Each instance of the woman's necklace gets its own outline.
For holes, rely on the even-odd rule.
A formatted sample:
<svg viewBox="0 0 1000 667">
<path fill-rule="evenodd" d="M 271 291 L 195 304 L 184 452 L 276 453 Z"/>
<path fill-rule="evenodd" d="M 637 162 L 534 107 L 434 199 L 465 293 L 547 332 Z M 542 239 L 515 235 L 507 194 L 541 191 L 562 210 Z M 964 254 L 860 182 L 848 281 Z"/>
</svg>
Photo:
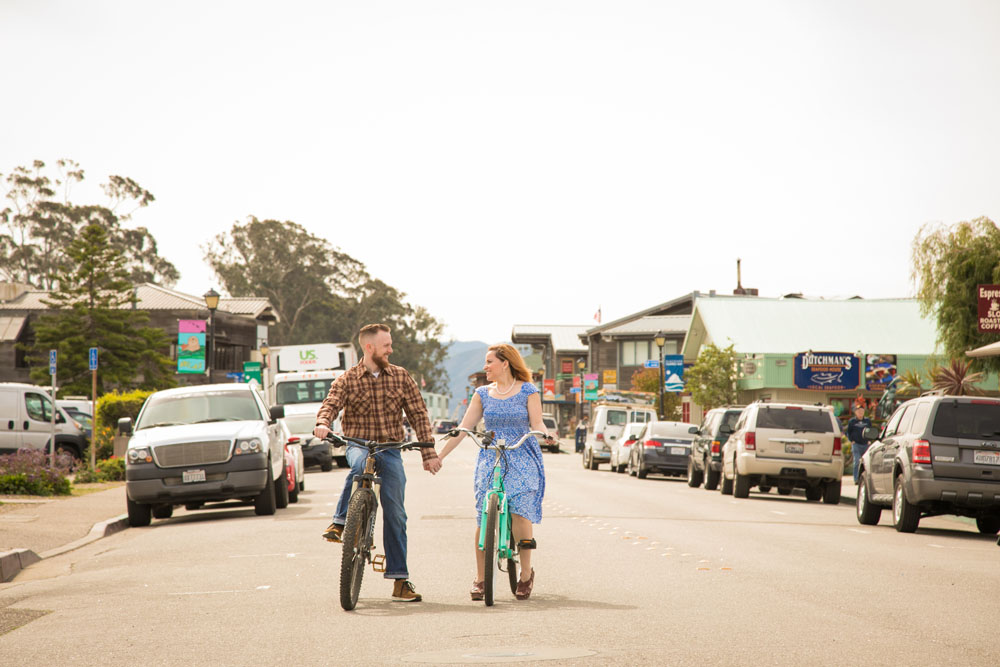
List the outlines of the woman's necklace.
<svg viewBox="0 0 1000 667">
<path fill-rule="evenodd" d="M 501 390 L 500 386 L 498 381 L 494 383 L 495 387 L 495 393 L 500 396 L 510 393 L 516 381 L 513 377 L 511 382 L 508 386 L 506 390 Z"/>
</svg>

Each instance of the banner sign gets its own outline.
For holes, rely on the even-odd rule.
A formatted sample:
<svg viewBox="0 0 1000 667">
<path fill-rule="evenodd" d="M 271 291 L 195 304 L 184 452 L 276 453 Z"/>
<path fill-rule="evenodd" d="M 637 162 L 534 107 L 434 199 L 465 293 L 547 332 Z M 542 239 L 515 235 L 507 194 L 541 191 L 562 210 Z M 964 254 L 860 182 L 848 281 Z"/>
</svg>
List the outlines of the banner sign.
<svg viewBox="0 0 1000 667">
<path fill-rule="evenodd" d="M 565 374 L 569 374 L 574 373 L 573 361 L 569 359 L 565 359 L 561 361 L 561 372 Z"/>
<path fill-rule="evenodd" d="M 587 400 L 597 400 L 598 396 L 598 375 L 595 373 L 591 374 L 586 374 L 584 377 L 584 398 Z"/>
<path fill-rule="evenodd" d="M 684 391 L 684 366 L 683 355 L 664 355 L 663 359 L 664 391 L 668 392 L 679 393 Z"/>
<path fill-rule="evenodd" d="M 617 384 L 617 370 L 615 369 L 603 370 L 603 385 L 613 384 Z"/>
<path fill-rule="evenodd" d="M 795 355 L 794 380 L 795 387 L 803 390 L 831 391 L 852 390 L 858 388 L 860 381 L 860 358 L 854 354 L 838 352 L 808 352 Z"/>
<path fill-rule="evenodd" d="M 572 379 L 572 386 L 575 388 L 579 388 L 581 385 L 581 377 L 578 375 L 574 375 Z"/>
<path fill-rule="evenodd" d="M 866 359 L 865 370 L 865 386 L 868 391 L 884 391 L 895 378 L 897 374 L 897 356 L 884 354 L 869 354 L 864 358 Z"/>
<path fill-rule="evenodd" d="M 977 285 L 978 317 L 978 332 L 996 332 L 1000 331 L 1000 285 Z"/>
<path fill-rule="evenodd" d="M 206 369 L 205 355 L 206 321 L 202 320 L 178 320 L 177 373 L 205 373 Z"/>
<path fill-rule="evenodd" d="M 543 380 L 543 398 L 550 399 L 554 398 L 555 394 L 555 378 L 549 378 Z"/>
</svg>

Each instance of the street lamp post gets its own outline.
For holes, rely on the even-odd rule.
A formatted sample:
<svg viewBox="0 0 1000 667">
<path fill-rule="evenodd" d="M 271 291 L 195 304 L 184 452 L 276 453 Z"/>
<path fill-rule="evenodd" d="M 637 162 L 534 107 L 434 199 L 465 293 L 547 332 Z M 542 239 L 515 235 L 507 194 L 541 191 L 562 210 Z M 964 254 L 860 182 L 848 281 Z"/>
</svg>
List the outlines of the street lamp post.
<svg viewBox="0 0 1000 667">
<path fill-rule="evenodd" d="M 269 403 L 273 403 L 273 398 L 268 397 L 269 375 L 269 370 L 268 365 L 269 361 L 268 357 L 270 350 L 266 342 L 261 342 L 259 348 L 262 358 L 262 362 L 261 377 L 263 385 L 262 389 L 266 399 Z"/>
<path fill-rule="evenodd" d="M 586 366 L 586 361 L 582 357 L 577 360 L 578 369 L 579 369 L 580 384 L 579 391 L 580 389 L 578 409 L 578 423 L 582 421 L 583 413 L 583 408 L 585 392 L 584 387 L 584 380 L 583 373 Z"/>
<path fill-rule="evenodd" d="M 659 349 L 659 361 L 658 365 L 659 369 L 658 399 L 659 399 L 658 409 L 659 419 L 664 419 L 663 401 L 664 379 L 664 368 L 663 349 L 666 339 L 662 331 L 659 331 L 653 340 Z"/>
<path fill-rule="evenodd" d="M 208 371 L 209 383 L 213 383 L 214 378 L 213 374 L 215 358 L 215 333 L 214 314 L 219 304 L 220 296 L 215 290 L 211 289 L 203 295 L 205 300 L 206 305 L 210 313 L 208 357 Z"/>
</svg>

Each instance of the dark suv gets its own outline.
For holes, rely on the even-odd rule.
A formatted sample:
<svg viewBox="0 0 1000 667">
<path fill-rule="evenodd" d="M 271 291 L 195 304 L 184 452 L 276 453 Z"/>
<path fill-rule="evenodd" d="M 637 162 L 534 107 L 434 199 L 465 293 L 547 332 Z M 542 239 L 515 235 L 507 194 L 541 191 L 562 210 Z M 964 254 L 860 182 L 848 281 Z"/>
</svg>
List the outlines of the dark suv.
<svg viewBox="0 0 1000 667">
<path fill-rule="evenodd" d="M 866 437 L 875 440 L 861 460 L 857 500 L 857 516 L 860 523 L 870 525 L 878 523 L 883 507 L 892 507 L 894 527 L 901 532 L 915 532 L 922 516 L 953 514 L 975 518 L 980 532 L 993 535 L 1000 531 L 1000 399 L 947 396 L 925 396 L 905 402 L 895 410 L 879 434 L 875 428 L 866 429 Z"/>
<path fill-rule="evenodd" d="M 714 490 L 718 487 L 722 466 L 721 451 L 742 411 L 744 406 L 728 406 L 709 410 L 705 415 L 692 444 L 688 465 L 687 477 L 688 485 L 693 488 L 700 486 L 704 480 L 705 489 Z"/>
</svg>

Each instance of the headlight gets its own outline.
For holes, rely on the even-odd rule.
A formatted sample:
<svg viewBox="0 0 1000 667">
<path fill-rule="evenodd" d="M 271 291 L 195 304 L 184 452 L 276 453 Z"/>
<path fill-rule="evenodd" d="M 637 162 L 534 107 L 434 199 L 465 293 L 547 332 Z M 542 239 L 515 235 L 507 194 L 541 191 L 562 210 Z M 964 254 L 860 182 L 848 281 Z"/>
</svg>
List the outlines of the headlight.
<svg viewBox="0 0 1000 667">
<path fill-rule="evenodd" d="M 148 447 L 139 447 L 127 449 L 126 458 L 128 464 L 152 463 L 152 459 L 150 451 Z"/>
<path fill-rule="evenodd" d="M 262 441 L 257 438 L 250 438 L 252 439 L 238 440 L 234 451 L 235 455 L 258 453 L 263 451 Z"/>
</svg>

